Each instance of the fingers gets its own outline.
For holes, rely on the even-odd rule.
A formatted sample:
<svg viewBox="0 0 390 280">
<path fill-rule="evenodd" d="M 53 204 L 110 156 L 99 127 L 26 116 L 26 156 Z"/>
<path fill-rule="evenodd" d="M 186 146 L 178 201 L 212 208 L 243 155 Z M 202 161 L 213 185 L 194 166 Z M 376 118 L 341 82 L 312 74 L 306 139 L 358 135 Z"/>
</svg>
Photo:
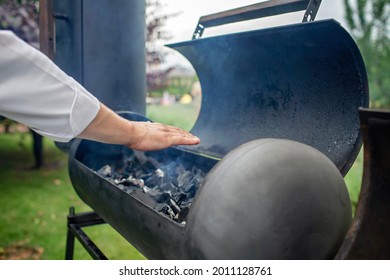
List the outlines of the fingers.
<svg viewBox="0 0 390 280">
<path fill-rule="evenodd" d="M 172 126 L 161 124 L 155 123 L 153 129 L 150 133 L 155 133 L 154 136 L 162 138 L 157 139 L 166 145 L 174 146 L 177 145 L 195 145 L 200 143 L 200 139 L 199 138 L 184 130 L 180 128 Z"/>
<path fill-rule="evenodd" d="M 143 122 L 133 123 L 138 129 L 137 137 L 138 137 L 137 141 L 132 142 L 129 147 L 134 149 L 147 151 L 148 150 L 158 150 L 166 148 L 173 146 L 182 145 L 195 145 L 200 143 L 200 139 L 188 132 L 180 128 L 168 125 L 157 123 Z"/>
<path fill-rule="evenodd" d="M 189 133 L 185 134 L 180 133 L 179 135 L 173 135 L 171 138 L 171 144 L 172 146 L 179 145 L 195 145 L 200 143 L 200 139 L 197 137 Z"/>
</svg>

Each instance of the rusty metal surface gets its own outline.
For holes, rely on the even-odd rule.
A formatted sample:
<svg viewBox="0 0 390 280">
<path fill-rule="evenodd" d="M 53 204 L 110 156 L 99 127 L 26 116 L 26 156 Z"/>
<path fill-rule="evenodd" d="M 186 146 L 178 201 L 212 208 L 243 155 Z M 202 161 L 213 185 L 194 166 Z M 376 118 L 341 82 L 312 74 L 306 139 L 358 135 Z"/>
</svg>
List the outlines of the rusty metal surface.
<svg viewBox="0 0 390 280">
<path fill-rule="evenodd" d="M 361 109 L 360 113 L 364 144 L 364 168 L 362 186 L 355 217 L 343 244 L 337 254 L 336 259 L 390 259 L 390 223 L 388 218 L 390 214 L 390 111 L 381 111 Z"/>
</svg>

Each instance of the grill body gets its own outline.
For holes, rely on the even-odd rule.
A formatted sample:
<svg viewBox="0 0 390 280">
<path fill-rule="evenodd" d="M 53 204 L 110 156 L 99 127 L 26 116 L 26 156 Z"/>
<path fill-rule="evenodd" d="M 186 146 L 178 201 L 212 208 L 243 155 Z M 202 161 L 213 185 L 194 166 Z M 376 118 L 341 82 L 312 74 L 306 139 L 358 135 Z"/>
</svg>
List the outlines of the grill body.
<svg viewBox="0 0 390 280">
<path fill-rule="evenodd" d="M 194 147 L 178 147 L 151 153 L 154 157 L 182 158 L 188 166 L 194 165 L 210 175 L 198 191 L 186 225 L 179 224 L 152 209 L 147 197 L 142 192 L 127 194 L 94 171 L 106 164 L 121 164 L 125 156 L 134 152 L 127 148 L 84 140 L 73 143 L 69 157 L 69 169 L 72 183 L 79 196 L 144 255 L 149 259 L 266 258 L 332 258 L 346 231 L 351 218 L 349 205 L 345 196 L 345 185 L 340 177 L 346 174 L 354 161 L 361 146 L 358 109 L 368 105 L 368 86 L 363 60 L 357 47 L 350 35 L 334 20 L 325 20 L 207 38 L 169 45 L 185 56 L 193 65 L 199 77 L 202 87 L 202 105 L 199 117 L 192 131 L 201 138 L 201 144 Z M 272 250 L 272 242 L 265 248 L 259 231 L 272 234 L 272 227 L 267 228 L 267 223 L 259 223 L 259 216 L 271 223 L 277 204 L 266 209 L 255 202 L 246 206 L 245 196 L 238 195 L 234 187 L 246 189 L 255 193 L 261 188 L 270 190 L 276 187 L 271 181 L 273 173 L 268 171 L 267 178 L 243 180 L 228 188 L 220 187 L 222 201 L 217 193 L 215 201 L 220 201 L 211 207 L 208 193 L 213 193 L 213 180 L 221 170 L 220 161 L 244 144 L 259 139 L 280 139 L 308 146 L 302 150 L 302 155 L 314 148 L 318 152 L 307 160 L 312 160 L 324 157 L 331 161 L 319 160 L 319 166 L 337 166 L 328 173 L 315 172 L 299 169 L 295 176 L 306 176 L 303 184 L 304 190 L 311 190 L 315 181 L 328 182 L 337 181 L 344 198 L 339 200 L 339 191 L 322 186 L 317 194 L 328 195 L 331 199 L 331 210 L 338 209 L 343 214 L 337 216 L 335 223 L 327 223 L 328 213 L 325 205 L 317 212 L 319 205 L 309 200 L 305 212 L 319 213 L 319 223 L 313 224 L 315 234 L 319 234 L 321 238 L 313 238 L 304 252 L 297 250 L 295 237 L 287 247 L 289 254 L 268 255 Z M 221 211 L 203 211 L 212 208 L 233 209 L 229 219 L 234 219 L 235 233 L 245 225 L 246 234 L 236 234 L 235 245 L 246 244 L 236 250 L 229 250 L 226 244 L 232 236 L 226 233 L 231 229 L 227 226 L 220 242 L 211 242 L 208 234 L 225 228 L 212 221 L 215 213 L 222 217 Z M 262 170 L 270 165 L 282 171 L 278 176 L 292 176 L 285 172 L 286 165 L 272 157 L 258 165 L 252 158 L 246 162 L 242 170 Z M 313 233 L 313 228 L 299 221 L 299 214 L 294 218 L 282 213 L 281 225 L 291 224 L 296 226 L 294 236 L 303 238 Z M 120 112 L 124 117 L 136 121 L 146 120 L 142 113 Z M 335 226 L 337 234 L 327 240 L 327 230 Z M 205 215 L 211 215 L 210 219 L 197 228 L 198 221 Z M 300 202 L 291 200 L 287 206 L 300 209 Z M 122 99 L 131 100 L 132 96 L 117 96 L 116 104 Z M 104 98 L 115 99 L 109 92 Z M 321 255 L 311 253 L 321 248 Z M 297 181 L 292 177 L 287 177 L 286 181 Z M 280 234 L 280 238 L 272 241 L 283 240 L 284 235 Z M 245 205 L 246 209 L 235 210 Z M 264 254 L 258 254 L 256 250 L 261 250 Z"/>
</svg>

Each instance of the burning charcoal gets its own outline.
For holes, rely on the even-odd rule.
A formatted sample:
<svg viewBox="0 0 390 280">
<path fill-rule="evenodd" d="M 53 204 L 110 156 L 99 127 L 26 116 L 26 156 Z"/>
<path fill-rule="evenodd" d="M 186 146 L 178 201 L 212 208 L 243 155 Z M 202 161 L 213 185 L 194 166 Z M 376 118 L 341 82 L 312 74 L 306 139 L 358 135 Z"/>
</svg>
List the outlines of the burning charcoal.
<svg viewBox="0 0 390 280">
<path fill-rule="evenodd" d="M 169 200 L 170 204 L 171 207 L 175 213 L 179 213 L 181 210 L 179 206 L 177 205 L 173 199 L 171 199 Z"/>
<path fill-rule="evenodd" d="M 163 183 L 163 179 L 165 174 L 164 173 L 161 169 L 156 169 L 145 181 L 146 184 L 153 187 L 161 185 Z"/>
<path fill-rule="evenodd" d="M 134 151 L 135 159 L 134 161 L 137 162 L 143 171 L 148 173 L 152 172 L 157 169 L 159 165 L 158 161 L 150 157 L 146 156 L 144 152 L 136 151 Z"/>
<path fill-rule="evenodd" d="M 166 192 L 161 193 L 160 191 L 159 197 L 155 197 L 155 198 L 158 203 L 162 203 L 169 204 L 171 199 L 172 198 L 170 193 Z"/>
<path fill-rule="evenodd" d="M 172 209 L 169 205 L 165 205 L 165 206 L 162 211 L 164 213 L 165 213 L 169 215 L 172 220 L 176 215 Z"/>
<path fill-rule="evenodd" d="M 98 174 L 104 177 L 111 177 L 112 173 L 112 169 L 110 165 L 105 165 L 97 171 Z"/>
<path fill-rule="evenodd" d="M 195 195 L 197 190 L 197 186 L 192 184 L 190 185 L 191 184 L 187 185 L 191 187 L 189 189 L 185 189 L 187 195 L 187 199 L 189 198 L 193 198 Z"/>
<path fill-rule="evenodd" d="M 126 182 L 126 179 L 124 178 L 120 179 L 114 179 L 114 183 L 117 185 L 122 184 Z"/>
<path fill-rule="evenodd" d="M 173 199 L 177 202 L 178 205 L 182 205 L 180 204 L 187 198 L 187 194 L 183 192 L 176 192 L 173 196 L 172 194 Z"/>
<path fill-rule="evenodd" d="M 165 176 L 164 171 L 160 169 L 156 169 L 155 174 L 156 172 L 156 176 L 161 177 L 161 178 Z"/>
<path fill-rule="evenodd" d="M 124 164 L 114 170 L 108 165 L 102 167 L 98 173 L 106 178 L 120 189 L 127 193 L 148 204 L 156 211 L 164 214 L 178 222 L 184 224 L 195 195 L 205 175 L 201 169 L 193 167 L 189 170 L 180 162 L 180 159 L 176 160 L 163 161 L 161 156 L 160 161 L 148 155 L 148 157 L 144 152 L 134 151 L 135 152 L 121 161 Z"/>
<path fill-rule="evenodd" d="M 182 208 L 180 212 L 175 216 L 175 220 L 176 220 L 180 223 L 181 223 L 186 220 L 187 216 L 189 212 L 189 207 L 184 207 L 186 208 Z"/>
<path fill-rule="evenodd" d="M 160 190 L 156 188 L 152 189 L 154 188 L 149 188 L 146 186 L 145 185 L 142 189 L 144 193 L 146 193 L 150 196 L 157 200 L 157 198 L 161 197 L 162 194 Z M 157 202 L 159 202 L 158 200 Z"/>
<path fill-rule="evenodd" d="M 158 212 L 162 212 L 162 211 L 166 205 L 167 204 L 161 203 L 157 203 L 154 208 L 154 210 L 156 210 Z"/>
<path fill-rule="evenodd" d="M 133 177 L 130 175 L 126 180 L 126 182 L 128 182 L 132 184 L 141 187 L 139 188 L 143 188 L 145 186 L 144 181 L 143 179 L 137 179 Z"/>
</svg>

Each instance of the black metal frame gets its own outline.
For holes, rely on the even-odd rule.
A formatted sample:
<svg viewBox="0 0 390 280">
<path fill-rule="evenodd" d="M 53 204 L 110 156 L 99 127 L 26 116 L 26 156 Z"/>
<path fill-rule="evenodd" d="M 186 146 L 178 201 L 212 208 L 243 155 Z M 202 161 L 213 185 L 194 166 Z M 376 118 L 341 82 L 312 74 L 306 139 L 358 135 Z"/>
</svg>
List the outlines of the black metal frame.
<svg viewBox="0 0 390 280">
<path fill-rule="evenodd" d="M 107 223 L 95 212 L 87 212 L 75 214 L 75 210 L 74 207 L 70 207 L 69 214 L 67 218 L 67 234 L 66 247 L 65 260 L 73 260 L 74 252 L 74 242 L 76 237 L 93 259 L 98 260 L 106 260 L 108 259 L 104 254 L 95 244 L 82 229 L 84 227 L 98 225 Z"/>
<path fill-rule="evenodd" d="M 273 0 L 250 5 L 200 17 L 192 38 L 193 40 L 201 38 L 206 27 L 213 27 L 226 24 L 231 23 L 254 19 L 299 11 L 306 9 L 302 22 L 314 21 L 322 0 Z"/>
</svg>

